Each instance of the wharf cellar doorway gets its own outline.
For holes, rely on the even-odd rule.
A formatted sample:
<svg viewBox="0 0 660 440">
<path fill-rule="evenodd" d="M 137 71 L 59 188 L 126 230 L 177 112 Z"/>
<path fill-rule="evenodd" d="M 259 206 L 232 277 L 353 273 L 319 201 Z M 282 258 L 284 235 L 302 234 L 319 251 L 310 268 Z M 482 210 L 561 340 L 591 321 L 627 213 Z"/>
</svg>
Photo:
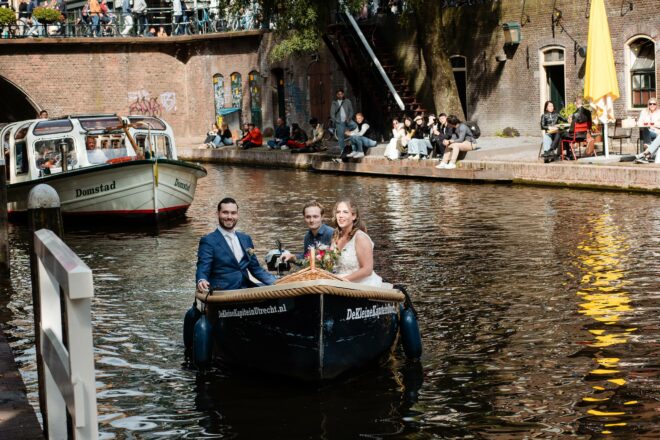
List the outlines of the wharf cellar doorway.
<svg viewBox="0 0 660 440">
<path fill-rule="evenodd" d="M 461 104 L 465 120 L 469 119 L 467 103 L 467 75 L 466 60 L 465 56 L 455 55 L 450 57 L 450 61 L 455 81 L 458 94 Z"/>
<path fill-rule="evenodd" d="M 0 124 L 36 118 L 38 113 L 38 109 L 26 95 L 16 86 L 11 82 L 0 76 Z"/>
<path fill-rule="evenodd" d="M 553 47 L 544 50 L 541 54 L 541 66 L 540 70 L 541 84 L 541 96 L 540 105 L 542 109 L 543 103 L 548 100 L 552 101 L 558 110 L 564 108 L 566 104 L 565 85 L 564 49 L 559 47 Z"/>
</svg>

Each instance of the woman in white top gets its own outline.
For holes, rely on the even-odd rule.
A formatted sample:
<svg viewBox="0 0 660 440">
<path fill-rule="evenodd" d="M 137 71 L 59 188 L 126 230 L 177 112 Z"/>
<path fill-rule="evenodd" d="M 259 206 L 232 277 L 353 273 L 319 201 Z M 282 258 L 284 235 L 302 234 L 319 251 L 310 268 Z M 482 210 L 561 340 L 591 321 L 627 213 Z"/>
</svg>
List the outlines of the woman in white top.
<svg viewBox="0 0 660 440">
<path fill-rule="evenodd" d="M 392 137 L 387 146 L 384 153 L 385 157 L 391 160 L 395 160 L 399 158 L 399 152 L 402 147 L 402 142 L 405 135 L 405 131 L 402 123 L 395 117 L 392 121 Z"/>
<path fill-rule="evenodd" d="M 373 248 L 374 244 L 366 232 L 366 227 L 360 218 L 358 206 L 351 199 L 344 199 L 336 202 L 333 214 L 333 221 L 335 228 L 332 243 L 333 247 L 341 251 L 340 256 L 335 266 L 336 274 L 347 281 L 381 287 L 391 287 L 391 285 L 382 282 L 382 278 L 373 271 Z"/>
</svg>

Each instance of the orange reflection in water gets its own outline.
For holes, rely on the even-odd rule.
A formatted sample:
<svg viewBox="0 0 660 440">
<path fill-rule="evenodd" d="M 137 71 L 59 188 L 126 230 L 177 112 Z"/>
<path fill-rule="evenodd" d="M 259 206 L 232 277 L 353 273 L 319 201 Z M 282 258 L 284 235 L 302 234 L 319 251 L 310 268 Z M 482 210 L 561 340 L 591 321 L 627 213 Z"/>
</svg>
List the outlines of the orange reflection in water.
<svg viewBox="0 0 660 440">
<path fill-rule="evenodd" d="M 625 260 L 627 253 L 626 238 L 622 231 L 617 227 L 609 214 L 604 213 L 589 223 L 590 232 L 578 247 L 577 263 L 581 276 L 577 293 L 581 300 L 579 312 L 593 320 L 593 324 L 588 326 L 593 339 L 586 343 L 592 353 L 595 365 L 585 378 L 592 386 L 591 394 L 582 398 L 582 402 L 595 425 L 600 425 L 600 433 L 606 435 L 615 434 L 617 428 L 626 427 L 625 417 L 631 413 L 631 405 L 625 406 L 613 399 L 619 390 L 626 385 L 626 372 L 620 358 L 611 356 L 615 346 L 627 343 L 636 328 L 626 328 L 623 322 L 633 309 L 626 287 L 625 274 Z"/>
</svg>

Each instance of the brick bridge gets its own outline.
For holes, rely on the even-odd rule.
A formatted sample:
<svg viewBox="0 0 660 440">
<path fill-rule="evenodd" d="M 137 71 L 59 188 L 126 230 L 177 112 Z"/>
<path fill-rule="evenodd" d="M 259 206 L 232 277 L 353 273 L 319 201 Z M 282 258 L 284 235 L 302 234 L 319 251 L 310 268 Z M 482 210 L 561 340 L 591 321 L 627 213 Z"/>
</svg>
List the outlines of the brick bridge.
<svg viewBox="0 0 660 440">
<path fill-rule="evenodd" d="M 180 143 L 199 142 L 215 118 L 217 87 L 214 83 L 222 74 L 221 92 L 225 103 L 219 107 L 241 107 L 243 119 L 253 119 L 256 111 L 266 126 L 272 126 L 273 114 L 292 115 L 302 121 L 308 117 L 306 76 L 307 62 L 281 69 L 269 64 L 267 55 L 272 44 L 271 34 L 257 30 L 215 34 L 162 38 L 83 38 L 61 39 L 52 38 L 0 40 L 0 123 L 31 118 L 41 109 L 47 109 L 51 117 L 80 113 L 154 114 L 162 117 L 172 125 Z M 298 93 L 298 104 L 284 111 L 284 101 L 277 98 L 278 93 L 284 94 L 284 71 Z M 259 87 L 258 98 L 253 98 L 255 84 Z M 254 72 L 258 72 L 259 83 L 253 83 Z"/>
</svg>

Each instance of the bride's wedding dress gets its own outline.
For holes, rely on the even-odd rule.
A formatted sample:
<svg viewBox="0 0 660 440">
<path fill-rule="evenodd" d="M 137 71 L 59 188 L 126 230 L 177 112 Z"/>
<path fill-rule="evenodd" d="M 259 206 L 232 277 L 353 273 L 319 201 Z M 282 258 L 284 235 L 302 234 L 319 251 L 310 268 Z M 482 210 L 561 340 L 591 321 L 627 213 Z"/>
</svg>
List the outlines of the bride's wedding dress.
<svg viewBox="0 0 660 440">
<path fill-rule="evenodd" d="M 347 275 L 360 269 L 356 251 L 355 242 L 358 234 L 363 234 L 370 241 L 373 250 L 374 244 L 367 234 L 360 230 L 359 229 L 342 250 L 335 266 L 336 275 Z M 362 279 L 353 281 L 353 282 L 377 287 L 392 288 L 391 284 L 383 282 L 381 277 L 372 271 L 370 275 Z"/>
</svg>

